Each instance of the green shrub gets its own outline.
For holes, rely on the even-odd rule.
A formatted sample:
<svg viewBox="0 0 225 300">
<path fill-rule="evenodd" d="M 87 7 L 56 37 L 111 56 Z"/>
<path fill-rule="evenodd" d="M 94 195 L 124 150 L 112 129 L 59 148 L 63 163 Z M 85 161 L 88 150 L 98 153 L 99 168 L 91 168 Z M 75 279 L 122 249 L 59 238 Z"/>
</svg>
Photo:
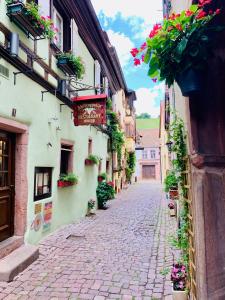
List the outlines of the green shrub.
<svg viewBox="0 0 225 300">
<path fill-rule="evenodd" d="M 114 198 L 115 194 L 115 192 L 112 186 L 106 182 L 101 182 L 100 184 L 99 182 L 96 192 L 98 204 L 99 209 L 100 208 L 104 208 L 105 205 L 107 201 Z"/>
<path fill-rule="evenodd" d="M 164 186 L 165 186 L 164 188 L 165 192 L 169 192 L 170 189 L 174 188 L 174 189 L 178 188 L 178 181 L 174 171 L 170 171 L 166 177 L 164 181 Z"/>
</svg>

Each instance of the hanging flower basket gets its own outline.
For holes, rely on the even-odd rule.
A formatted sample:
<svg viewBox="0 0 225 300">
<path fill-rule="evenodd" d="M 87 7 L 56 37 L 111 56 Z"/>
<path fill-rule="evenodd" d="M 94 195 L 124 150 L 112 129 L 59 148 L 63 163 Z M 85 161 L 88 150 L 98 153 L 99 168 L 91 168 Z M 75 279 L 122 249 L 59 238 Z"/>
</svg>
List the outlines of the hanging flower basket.
<svg viewBox="0 0 225 300">
<path fill-rule="evenodd" d="M 98 156 L 91 154 L 85 159 L 85 165 L 87 166 L 91 166 L 96 164 L 96 166 L 99 162 L 100 158 Z"/>
<path fill-rule="evenodd" d="M 7 1 L 7 14 L 11 21 L 15 23 L 28 37 L 32 36 L 35 39 L 45 38 L 46 37 L 51 39 L 55 36 L 57 29 L 54 27 L 53 22 L 50 17 L 46 17 L 39 15 L 39 6 L 34 3 L 28 3 L 24 4 L 24 3 L 18 0 L 14 0 L 10 1 Z"/>
<path fill-rule="evenodd" d="M 208 59 L 212 56 L 212 51 L 215 41 L 215 33 L 224 30 L 224 26 L 217 26 L 212 21 L 220 12 L 221 8 L 210 9 L 211 0 L 202 0 L 197 4 L 193 4 L 188 9 L 177 14 L 173 13 L 160 24 L 155 24 L 145 42 L 138 48 L 133 48 L 130 52 L 134 59 L 134 65 L 137 66 L 144 62 L 149 65 L 148 76 L 155 82 L 164 80 L 169 88 L 176 80 L 180 87 L 184 96 L 188 96 L 200 91 L 202 87 L 201 83 L 202 79 L 198 71 L 202 70 L 206 71 Z"/>
<path fill-rule="evenodd" d="M 198 93 L 202 90 L 203 84 L 203 72 L 201 72 L 197 71 L 192 68 L 190 68 L 177 75 L 176 76 L 176 81 L 180 88 L 183 96 L 187 97 Z"/>
<path fill-rule="evenodd" d="M 59 180 L 58 181 L 58 187 L 60 188 L 72 186 L 77 184 L 78 182 L 78 178 L 75 174 L 71 173 L 67 174 L 65 174 L 61 175 Z"/>
<path fill-rule="evenodd" d="M 91 166 L 95 164 L 92 160 L 88 159 L 85 159 L 85 165 L 87 166 Z"/>
<path fill-rule="evenodd" d="M 82 79 L 83 76 L 85 72 L 84 64 L 83 63 L 81 57 L 77 57 L 71 53 L 67 53 L 65 52 L 57 55 L 57 65 L 59 69 L 61 69 L 64 74 L 73 75 L 75 75 L 78 79 Z"/>
</svg>

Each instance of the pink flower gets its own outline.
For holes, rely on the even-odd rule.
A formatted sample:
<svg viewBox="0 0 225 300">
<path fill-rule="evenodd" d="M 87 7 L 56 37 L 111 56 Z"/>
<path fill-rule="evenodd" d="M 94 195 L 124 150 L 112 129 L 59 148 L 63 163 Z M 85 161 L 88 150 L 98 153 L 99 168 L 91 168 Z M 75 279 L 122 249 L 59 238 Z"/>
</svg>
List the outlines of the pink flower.
<svg viewBox="0 0 225 300">
<path fill-rule="evenodd" d="M 155 84 L 157 82 L 157 78 L 153 78 L 152 80 Z"/>
<path fill-rule="evenodd" d="M 151 32 L 150 31 L 149 37 L 152 38 L 157 34 L 158 34 L 159 30 L 163 29 L 162 28 L 161 24 L 155 24 Z"/>
<path fill-rule="evenodd" d="M 137 66 L 141 64 L 141 63 L 140 59 L 134 58 L 134 65 Z"/>
<path fill-rule="evenodd" d="M 177 24 L 175 27 L 180 31 L 182 31 L 183 30 L 181 24 Z"/>
<path fill-rule="evenodd" d="M 197 14 L 196 19 L 201 19 L 205 17 L 206 15 L 206 11 L 205 13 L 202 9 L 200 12 L 199 10 L 198 16 Z"/>
<path fill-rule="evenodd" d="M 51 19 L 51 17 L 49 16 L 45 17 L 48 19 Z"/>
<path fill-rule="evenodd" d="M 136 57 L 139 52 L 137 48 L 133 48 L 130 52 L 133 57 Z"/>
<path fill-rule="evenodd" d="M 179 269 L 175 267 L 173 267 L 172 270 L 173 273 L 178 273 L 179 271 Z"/>
<path fill-rule="evenodd" d="M 59 29 L 56 27 L 54 27 L 54 30 L 57 32 L 59 32 Z"/>
<path fill-rule="evenodd" d="M 47 19 L 43 16 L 41 16 L 42 21 L 43 20 L 45 20 Z"/>
<path fill-rule="evenodd" d="M 141 48 L 140 46 L 141 50 L 144 50 L 145 49 L 147 45 L 145 41 L 141 46 Z"/>
<path fill-rule="evenodd" d="M 144 62 L 145 55 L 143 53 L 141 57 L 142 62 Z"/>
<path fill-rule="evenodd" d="M 213 1 L 211 0 L 199 0 L 199 7 L 202 7 L 206 5 L 211 3 Z"/>
<path fill-rule="evenodd" d="M 215 13 L 216 15 L 220 14 L 221 10 L 222 9 L 216 9 Z"/>
<path fill-rule="evenodd" d="M 189 10 L 186 10 L 185 14 L 188 18 L 189 17 L 193 15 L 193 12 L 188 9 Z"/>
</svg>

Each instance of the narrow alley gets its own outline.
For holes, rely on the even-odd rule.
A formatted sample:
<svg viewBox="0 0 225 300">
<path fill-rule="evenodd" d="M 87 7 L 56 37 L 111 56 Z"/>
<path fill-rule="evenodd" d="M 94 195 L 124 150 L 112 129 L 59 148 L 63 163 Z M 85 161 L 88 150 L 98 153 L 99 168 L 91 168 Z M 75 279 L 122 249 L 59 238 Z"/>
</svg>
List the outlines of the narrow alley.
<svg viewBox="0 0 225 300">
<path fill-rule="evenodd" d="M 114 200 L 110 201 L 109 210 L 97 211 L 96 215 L 83 219 L 79 222 L 63 227 L 40 242 L 40 258 L 10 283 L 0 282 L 0 299 L 6 299 L 10 300 L 17 299 L 41 299 L 45 300 L 52 299 L 93 299 L 97 300 L 112 299 L 136 300 L 141 299 L 171 299 L 171 286 L 170 275 L 161 275 L 162 270 L 171 266 L 173 262 L 172 254 L 167 241 L 167 235 L 173 231 L 175 219 L 169 217 L 167 205 L 160 184 L 146 181 L 138 183 L 125 190 Z"/>
</svg>

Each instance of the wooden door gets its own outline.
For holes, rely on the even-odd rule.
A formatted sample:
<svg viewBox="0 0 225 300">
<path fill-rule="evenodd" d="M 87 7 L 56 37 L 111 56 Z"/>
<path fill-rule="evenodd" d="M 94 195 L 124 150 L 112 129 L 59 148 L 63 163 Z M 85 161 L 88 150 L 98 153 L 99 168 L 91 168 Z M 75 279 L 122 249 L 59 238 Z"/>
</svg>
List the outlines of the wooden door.
<svg viewBox="0 0 225 300">
<path fill-rule="evenodd" d="M 14 232 L 14 174 L 14 149 L 13 136 L 5 132 L 0 132 L 0 242 L 12 236 Z"/>
<path fill-rule="evenodd" d="M 155 169 L 155 165 L 143 165 L 142 168 L 142 178 L 145 179 L 155 179 L 156 175 Z"/>
</svg>

